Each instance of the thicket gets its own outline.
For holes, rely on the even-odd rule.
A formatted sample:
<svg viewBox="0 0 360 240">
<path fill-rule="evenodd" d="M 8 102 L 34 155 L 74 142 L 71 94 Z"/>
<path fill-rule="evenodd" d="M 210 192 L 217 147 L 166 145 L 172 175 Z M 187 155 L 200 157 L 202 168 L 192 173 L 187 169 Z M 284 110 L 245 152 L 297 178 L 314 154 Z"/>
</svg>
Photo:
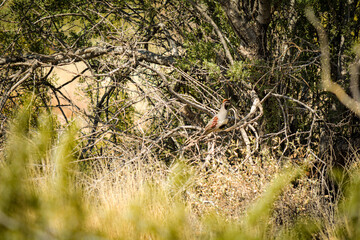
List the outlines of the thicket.
<svg viewBox="0 0 360 240">
<path fill-rule="evenodd" d="M 283 211 L 295 201 L 299 203 L 303 199 L 288 199 L 289 196 L 300 197 L 301 191 L 293 192 L 294 188 L 304 190 L 310 181 L 306 175 L 306 167 L 286 166 L 272 176 L 256 200 L 252 199 L 245 211 L 235 214 L 238 218 L 231 217 L 227 210 L 215 205 L 214 201 L 200 201 L 209 189 L 214 196 L 220 194 L 224 201 L 233 202 L 228 193 L 221 193 L 221 186 L 204 186 L 203 182 L 210 185 L 209 178 L 219 181 L 220 177 L 201 172 L 197 166 L 193 166 L 181 159 L 177 159 L 169 167 L 157 159 L 150 163 L 145 163 L 138 160 L 125 165 L 115 161 L 109 164 L 105 159 L 101 160 L 97 170 L 93 169 L 91 173 L 81 172 L 79 161 L 75 160 L 79 152 L 76 126 L 72 124 L 61 130 L 55 129 L 54 120 L 51 115 L 44 113 L 34 119 L 33 106 L 29 104 L 20 108 L 15 119 L 9 123 L 6 142 L 0 167 L 1 172 L 0 179 L 0 236 L 5 239 L 305 239 L 314 238 L 359 239 L 360 190 L 359 163 L 354 163 L 345 176 L 343 172 L 335 172 L 336 182 L 346 180 L 342 185 L 344 195 L 334 208 L 338 209 L 331 220 L 325 215 L 303 214 L 288 220 L 292 223 L 280 224 L 276 221 L 277 216 L 276 211 Z M 227 184 L 242 185 L 241 193 L 253 184 L 254 175 L 248 178 L 248 182 L 239 183 L 237 178 L 228 174 L 224 174 L 228 180 Z M 313 193 L 306 192 L 304 197 L 309 201 Z M 199 193 L 198 187 L 203 187 L 204 192 Z M 252 171 L 262 171 L 259 166 Z M 283 214 L 282 218 L 289 217 Z"/>
<path fill-rule="evenodd" d="M 5 0 L 0 5 L 0 51 L 1 169 L 0 232 L 7 238 L 96 238 L 221 239 L 318 238 L 358 239 L 358 190 L 359 106 L 358 73 L 359 1 L 248 1 L 244 0 L 166 1 L 59 1 Z M 202 137 L 203 127 L 217 110 L 223 98 L 231 98 L 231 106 L 227 128 L 218 133 Z M 81 62 L 86 69 L 75 73 L 72 79 L 64 83 L 53 73 L 57 69 Z M 88 103 L 86 107 L 68 96 L 66 86 L 78 83 L 78 93 L 84 95 Z M 61 113 L 56 118 L 52 112 L 56 110 Z M 69 110 L 77 120 L 68 115 Z"/>
</svg>

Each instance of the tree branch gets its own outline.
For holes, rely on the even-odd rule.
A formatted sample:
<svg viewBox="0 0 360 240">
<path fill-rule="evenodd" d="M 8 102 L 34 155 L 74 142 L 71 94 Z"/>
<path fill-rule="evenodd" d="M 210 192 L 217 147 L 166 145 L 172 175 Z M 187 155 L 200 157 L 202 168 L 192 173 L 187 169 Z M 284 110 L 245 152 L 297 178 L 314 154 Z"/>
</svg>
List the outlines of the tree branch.
<svg viewBox="0 0 360 240">
<path fill-rule="evenodd" d="M 4 66 L 8 67 L 14 65 L 23 65 L 27 66 L 32 64 L 31 63 L 34 59 L 43 64 L 59 65 L 66 64 L 73 62 L 77 62 L 94 58 L 99 57 L 106 54 L 123 55 L 131 56 L 135 55 L 138 60 L 144 60 L 153 63 L 168 66 L 170 66 L 175 60 L 173 56 L 165 56 L 161 55 L 145 50 L 131 50 L 121 46 L 112 47 L 95 46 L 82 49 L 80 49 L 74 52 L 60 53 L 56 53 L 51 55 L 47 55 L 32 53 L 34 54 L 28 54 L 24 56 L 4 57 L 0 57 L 0 66 Z"/>
<path fill-rule="evenodd" d="M 179 94 L 174 91 L 169 85 L 166 77 L 163 73 L 152 67 L 148 65 L 141 63 L 138 64 L 154 72 L 162 79 L 164 84 L 168 90 L 173 96 L 177 98 L 182 102 L 191 106 L 209 115 L 210 116 L 214 115 L 213 114 L 211 111 L 204 107 L 183 97 Z"/>
<path fill-rule="evenodd" d="M 232 130 L 236 128 L 242 128 L 253 122 L 254 122 L 260 118 L 263 114 L 263 110 L 260 99 L 258 97 L 255 92 L 256 91 L 252 91 L 253 104 L 252 105 L 250 111 L 240 122 L 236 123 L 232 126 L 224 130 L 225 131 L 227 132 Z M 249 119 L 255 115 L 257 109 L 259 109 L 259 114 L 255 117 L 248 121 L 248 119 Z"/>
<path fill-rule="evenodd" d="M 230 52 L 226 42 L 221 31 L 217 25 L 210 16 L 206 13 L 206 9 L 204 9 L 197 4 L 193 1 L 190 0 L 190 2 L 199 12 L 214 28 L 214 29 L 218 36 L 220 41 L 223 46 L 225 53 L 225 54 L 229 61 L 232 66 L 234 63 L 233 57 L 232 56 Z"/>
<path fill-rule="evenodd" d="M 321 58 L 321 69 L 322 67 L 321 76 L 321 80 L 322 86 L 326 92 L 327 91 L 331 92 L 336 95 L 340 102 L 345 106 L 352 111 L 358 116 L 360 117 L 360 102 L 355 99 L 350 97 L 339 84 L 331 80 L 330 54 L 329 45 L 326 32 L 319 20 L 315 15 L 314 11 L 308 7 L 305 12 L 308 19 L 318 32 L 321 52 L 322 53 Z"/>
</svg>

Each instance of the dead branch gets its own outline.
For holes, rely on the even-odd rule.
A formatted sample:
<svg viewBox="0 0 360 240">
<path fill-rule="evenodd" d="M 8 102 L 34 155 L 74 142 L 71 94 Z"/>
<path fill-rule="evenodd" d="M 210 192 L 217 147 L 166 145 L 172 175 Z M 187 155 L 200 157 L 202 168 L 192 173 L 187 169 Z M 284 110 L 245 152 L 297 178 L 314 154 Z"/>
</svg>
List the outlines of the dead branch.
<svg viewBox="0 0 360 240">
<path fill-rule="evenodd" d="M 140 63 L 138 64 L 156 73 L 163 81 L 163 83 L 171 94 L 182 102 L 191 106 L 209 115 L 210 117 L 212 114 L 212 113 L 208 108 L 203 106 L 198 103 L 189 100 L 179 94 L 175 92 L 169 84 L 165 74 L 158 70 L 148 65 L 143 63 Z"/>
<path fill-rule="evenodd" d="M 119 46 L 112 47 L 112 46 L 107 47 L 101 46 L 94 46 L 86 48 L 77 50 L 74 52 L 70 51 L 66 53 L 57 53 L 50 55 L 39 54 L 35 53 L 29 54 L 23 56 L 5 57 L 0 57 L 0 66 L 8 67 L 15 66 L 31 66 L 33 61 L 35 60 L 44 65 L 48 64 L 56 66 L 61 65 L 87 60 L 102 56 L 108 54 L 121 55 L 125 54 L 129 57 L 135 56 L 139 61 L 144 60 L 148 62 L 162 65 L 169 66 L 174 62 L 174 56 L 165 56 L 161 55 L 145 50 L 140 49 L 136 50 L 131 50 L 125 47 Z"/>
<path fill-rule="evenodd" d="M 253 101 L 253 103 L 250 110 L 248 114 L 237 123 L 230 127 L 225 129 L 226 132 L 231 131 L 237 128 L 243 128 L 247 126 L 247 125 L 257 121 L 263 114 L 263 109 L 260 100 L 257 95 L 255 91 L 253 90 L 251 93 Z M 251 118 L 255 115 L 257 108 L 259 111 L 258 115 L 253 118 Z"/>
</svg>

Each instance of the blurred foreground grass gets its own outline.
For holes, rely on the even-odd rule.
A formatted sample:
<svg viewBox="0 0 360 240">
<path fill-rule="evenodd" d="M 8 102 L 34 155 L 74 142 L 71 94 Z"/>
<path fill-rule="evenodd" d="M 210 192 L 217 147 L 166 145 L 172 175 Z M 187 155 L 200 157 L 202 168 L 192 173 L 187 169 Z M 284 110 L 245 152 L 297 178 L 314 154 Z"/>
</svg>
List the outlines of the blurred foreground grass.
<svg viewBox="0 0 360 240">
<path fill-rule="evenodd" d="M 291 226 L 282 226 L 272 221 L 274 206 L 278 198 L 294 181 L 305 177 L 302 168 L 287 167 L 274 177 L 271 183 L 257 200 L 253 201 L 251 205 L 239 219 L 231 219 L 222 214 L 222 209 L 212 209 L 200 215 L 192 206 L 192 196 L 188 191 L 200 177 L 196 173 L 196 167 L 190 166 L 184 161 L 179 160 L 169 168 L 160 162 L 148 163 L 134 162 L 115 169 L 101 163 L 90 172 L 81 172 L 79 162 L 75 161 L 77 152 L 77 129 L 73 124 L 63 131 L 55 131 L 52 116 L 45 114 L 39 117 L 37 122 L 31 118 L 31 106 L 29 105 L 21 110 L 9 126 L 5 145 L 0 162 L 0 239 L 220 239 L 320 239 L 324 238 L 339 239 L 360 239 L 360 175 L 357 165 L 350 171 L 348 184 L 346 184 L 345 195 L 341 202 L 334 222 L 330 223 L 328 219 L 324 219 L 307 216 L 296 219 Z"/>
</svg>

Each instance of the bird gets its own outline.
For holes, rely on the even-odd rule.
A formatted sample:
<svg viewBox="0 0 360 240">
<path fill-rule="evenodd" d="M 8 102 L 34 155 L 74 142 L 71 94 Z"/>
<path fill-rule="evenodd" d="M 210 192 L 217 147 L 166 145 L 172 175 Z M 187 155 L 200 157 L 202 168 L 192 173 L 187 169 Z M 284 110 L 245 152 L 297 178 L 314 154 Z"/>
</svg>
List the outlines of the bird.
<svg viewBox="0 0 360 240">
<path fill-rule="evenodd" d="M 228 113 L 228 109 L 230 106 L 230 100 L 228 99 L 224 99 L 222 103 L 221 107 L 219 111 L 208 123 L 205 127 L 204 130 L 203 135 L 206 135 L 212 132 L 218 131 L 228 123 L 228 119 L 227 117 Z"/>
</svg>

